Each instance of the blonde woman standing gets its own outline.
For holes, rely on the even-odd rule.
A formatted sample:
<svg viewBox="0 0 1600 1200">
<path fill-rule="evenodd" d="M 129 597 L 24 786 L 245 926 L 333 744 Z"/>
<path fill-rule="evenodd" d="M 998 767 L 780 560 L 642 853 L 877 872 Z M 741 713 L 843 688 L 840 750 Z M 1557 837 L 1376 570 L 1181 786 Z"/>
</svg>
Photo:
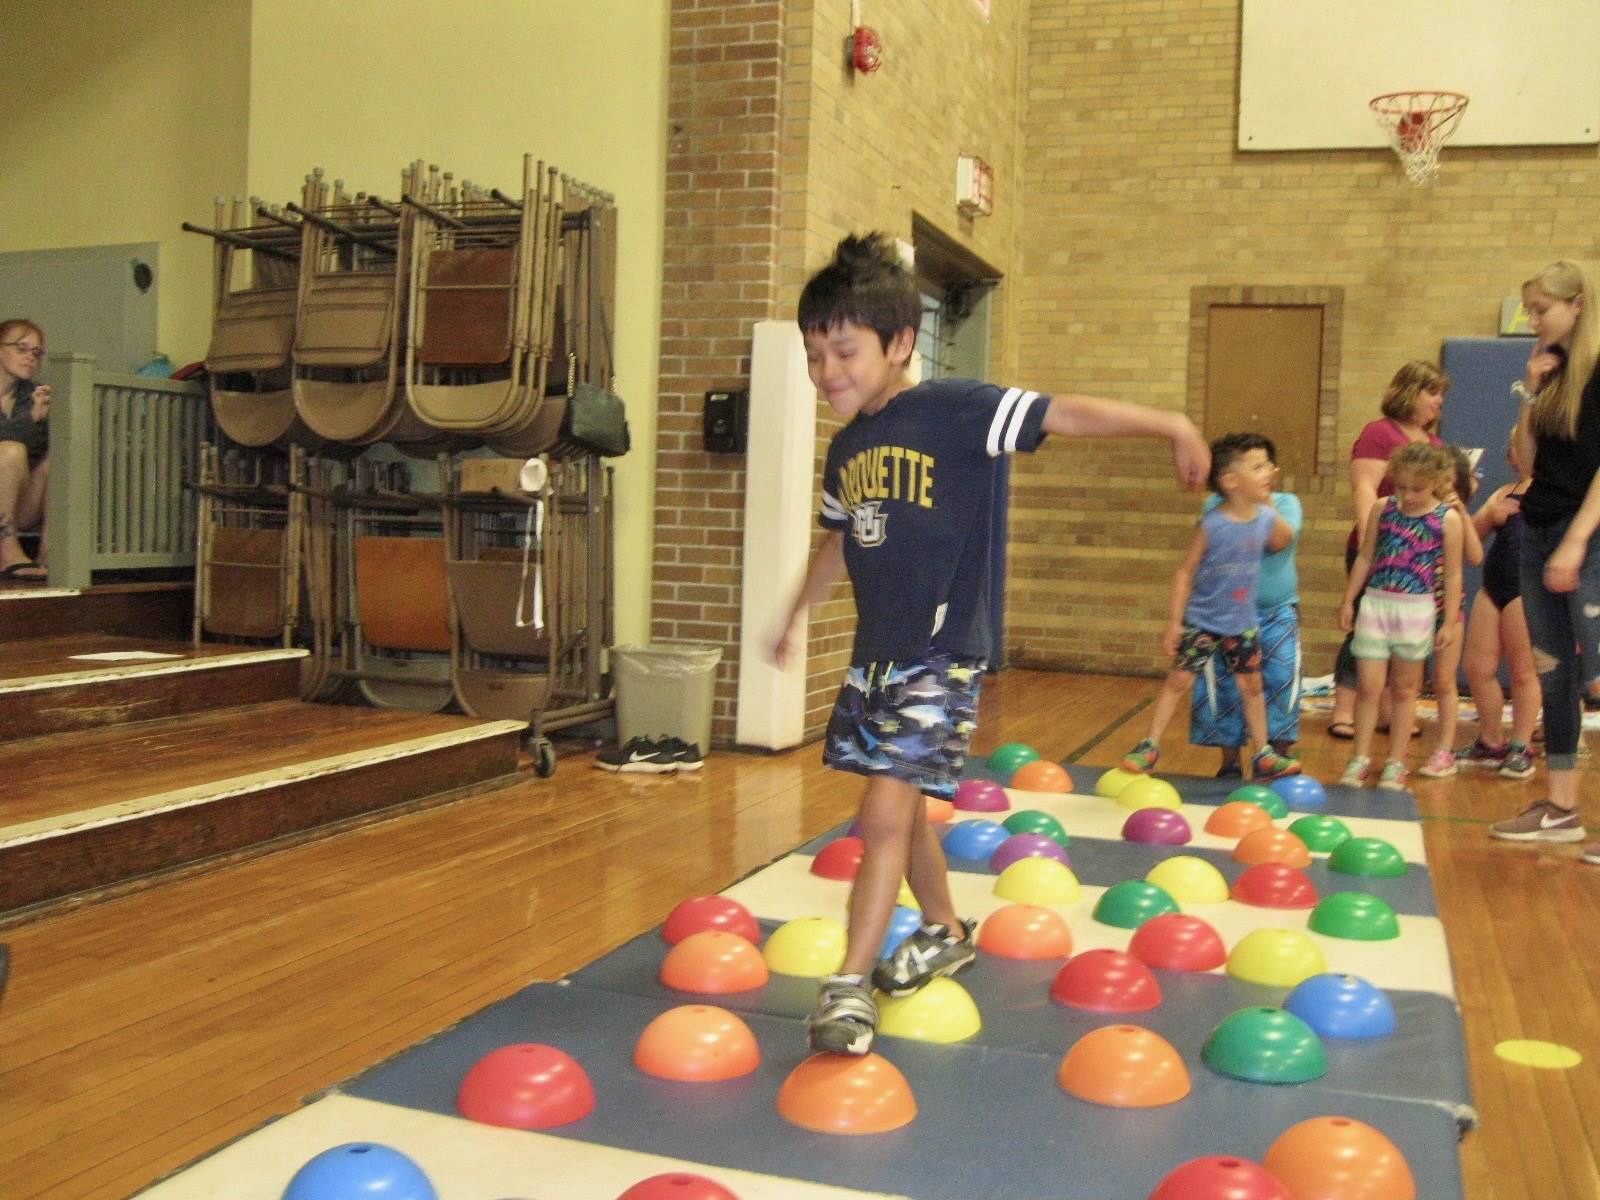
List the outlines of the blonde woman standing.
<svg viewBox="0 0 1600 1200">
<path fill-rule="evenodd" d="M 1511 389 L 1522 405 L 1516 432 L 1516 452 L 1532 468 L 1532 482 L 1522 500 L 1523 538 L 1520 562 L 1521 593 L 1542 695 L 1546 735 L 1548 795 L 1491 829 L 1497 839 L 1534 842 L 1581 842 L 1586 835 L 1579 815 L 1576 764 L 1585 686 L 1600 677 L 1600 502 L 1600 320 L 1590 276 L 1583 266 L 1563 259 L 1548 266 L 1523 285 L 1522 294 L 1537 340 L 1522 378 Z M 1600 865 L 1599 843 L 1584 848 L 1582 860 Z"/>
</svg>

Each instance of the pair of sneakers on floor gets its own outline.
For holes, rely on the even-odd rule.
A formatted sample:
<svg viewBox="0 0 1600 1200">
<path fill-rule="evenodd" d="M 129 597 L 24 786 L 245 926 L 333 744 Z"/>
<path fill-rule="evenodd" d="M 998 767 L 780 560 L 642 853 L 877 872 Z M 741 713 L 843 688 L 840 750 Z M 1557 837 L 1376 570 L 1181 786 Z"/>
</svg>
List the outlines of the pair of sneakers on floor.
<svg viewBox="0 0 1600 1200">
<path fill-rule="evenodd" d="M 1295 758 L 1280 753 L 1270 744 L 1261 748 L 1252 758 L 1252 781 L 1265 783 L 1280 778 L 1301 773 L 1301 765 Z M 1144 738 L 1120 762 L 1121 769 L 1133 774 L 1149 774 L 1160 759 L 1159 745 L 1152 738 Z M 1231 777 L 1236 773 L 1242 777 L 1242 772 L 1218 772 L 1220 777 Z"/>
<path fill-rule="evenodd" d="M 1486 744 L 1480 736 L 1468 746 L 1455 751 L 1453 757 L 1455 767 L 1491 770 L 1496 771 L 1501 777 L 1521 780 L 1533 777 L 1535 770 L 1531 751 L 1526 744 L 1510 740 L 1497 747 Z M 1430 774 L 1425 767 L 1420 773 Z"/>
<path fill-rule="evenodd" d="M 1377 776 L 1376 785 L 1380 790 L 1404 791 L 1408 784 L 1408 772 L 1403 762 L 1391 759 L 1384 764 Z M 1338 781 L 1341 786 L 1364 787 L 1372 777 L 1372 760 L 1365 756 L 1353 756 L 1348 762 Z"/>
<path fill-rule="evenodd" d="M 624 745 L 613 749 L 599 752 L 596 757 L 596 766 L 603 770 L 630 773 L 664 773 L 699 770 L 703 765 L 704 758 L 697 744 L 688 743 L 674 736 L 662 736 L 658 738 L 640 736 L 631 739 Z"/>
<path fill-rule="evenodd" d="M 893 998 L 910 996 L 936 978 L 954 975 L 975 961 L 975 923 L 967 920 L 959 931 L 942 924 L 924 924 L 912 933 L 872 971 L 871 984 Z M 876 1032 L 878 1013 L 870 986 L 861 975 L 834 974 L 822 980 L 816 1007 L 806 1021 L 809 1044 L 814 1051 L 860 1056 L 870 1052 Z"/>
</svg>

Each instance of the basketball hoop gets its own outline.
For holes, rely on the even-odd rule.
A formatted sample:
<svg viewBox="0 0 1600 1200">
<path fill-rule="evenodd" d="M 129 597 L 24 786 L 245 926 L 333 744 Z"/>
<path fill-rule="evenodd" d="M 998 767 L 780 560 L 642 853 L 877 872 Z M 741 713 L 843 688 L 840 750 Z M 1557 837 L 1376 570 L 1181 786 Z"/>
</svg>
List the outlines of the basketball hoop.
<svg viewBox="0 0 1600 1200">
<path fill-rule="evenodd" d="M 1429 184 L 1438 173 L 1438 156 L 1443 144 L 1452 136 L 1469 101 L 1468 96 L 1455 92 L 1432 90 L 1412 90 L 1381 95 L 1370 101 L 1370 107 L 1412 182 L 1418 185 Z"/>
</svg>

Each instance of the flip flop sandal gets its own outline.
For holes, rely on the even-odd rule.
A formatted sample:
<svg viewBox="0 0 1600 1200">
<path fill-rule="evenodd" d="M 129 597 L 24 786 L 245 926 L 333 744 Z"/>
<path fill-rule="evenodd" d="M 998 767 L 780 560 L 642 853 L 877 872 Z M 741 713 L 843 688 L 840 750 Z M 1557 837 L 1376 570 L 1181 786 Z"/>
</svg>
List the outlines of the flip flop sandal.
<svg viewBox="0 0 1600 1200">
<path fill-rule="evenodd" d="M 48 579 L 48 571 L 33 561 L 22 561 L 0 570 L 0 580 L 26 584 L 45 584 Z"/>
<path fill-rule="evenodd" d="M 1331 722 L 1327 729 L 1328 735 L 1338 740 L 1353 740 L 1355 735 L 1355 729 L 1352 722 L 1343 721 Z"/>
</svg>

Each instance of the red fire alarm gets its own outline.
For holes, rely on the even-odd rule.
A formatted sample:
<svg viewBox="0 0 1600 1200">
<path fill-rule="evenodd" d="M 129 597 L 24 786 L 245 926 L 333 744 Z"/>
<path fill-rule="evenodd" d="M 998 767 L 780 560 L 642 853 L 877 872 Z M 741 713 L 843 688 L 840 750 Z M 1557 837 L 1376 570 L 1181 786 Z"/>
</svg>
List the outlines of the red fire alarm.
<svg viewBox="0 0 1600 1200">
<path fill-rule="evenodd" d="M 860 73 L 871 73 L 881 68 L 883 48 L 880 36 L 873 28 L 863 25 L 859 25 L 854 28 L 849 44 L 851 66 Z"/>
<path fill-rule="evenodd" d="M 847 64 L 856 71 L 865 74 L 878 70 L 882 66 L 883 42 L 877 31 L 862 22 L 860 0 L 852 0 L 850 16 L 850 34 L 846 37 L 845 54 Z"/>
</svg>

